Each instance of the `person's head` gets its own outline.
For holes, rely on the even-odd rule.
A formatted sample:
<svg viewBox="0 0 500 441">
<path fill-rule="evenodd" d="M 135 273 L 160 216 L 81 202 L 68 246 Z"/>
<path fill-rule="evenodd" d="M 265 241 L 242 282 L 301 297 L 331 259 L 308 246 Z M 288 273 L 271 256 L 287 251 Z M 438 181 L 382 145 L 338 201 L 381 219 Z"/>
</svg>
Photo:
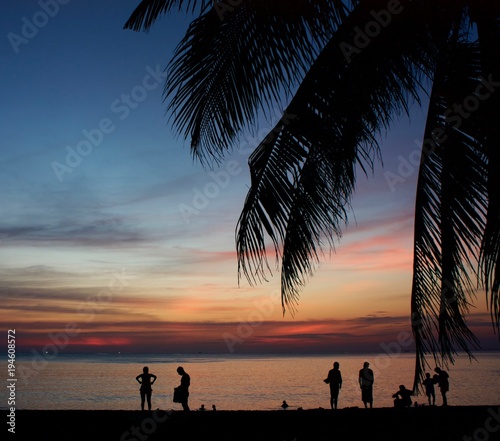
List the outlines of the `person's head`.
<svg viewBox="0 0 500 441">
<path fill-rule="evenodd" d="M 434 370 L 435 372 L 439 374 L 441 371 L 442 370 L 438 367 L 437 366 Z"/>
<path fill-rule="evenodd" d="M 427 373 L 425 374 L 426 378 L 430 378 L 430 373 Z"/>
<path fill-rule="evenodd" d="M 177 369 L 177 373 L 180 375 L 186 374 L 185 373 L 185 372 L 183 368 L 184 367 L 179 366 Z"/>
<path fill-rule="evenodd" d="M 363 365 L 364 368 L 368 368 L 369 366 L 369 362 L 367 362 L 365 361 Z"/>
<path fill-rule="evenodd" d="M 338 369 L 339 367 L 339 363 L 338 362 L 334 362 L 333 367 L 334 369 Z"/>
<path fill-rule="evenodd" d="M 405 390 L 405 386 L 403 385 L 399 385 L 399 389 L 401 390 Z"/>
<path fill-rule="evenodd" d="M 143 373 L 146 374 L 149 372 L 149 368 L 146 366 L 144 366 L 143 369 Z"/>
</svg>

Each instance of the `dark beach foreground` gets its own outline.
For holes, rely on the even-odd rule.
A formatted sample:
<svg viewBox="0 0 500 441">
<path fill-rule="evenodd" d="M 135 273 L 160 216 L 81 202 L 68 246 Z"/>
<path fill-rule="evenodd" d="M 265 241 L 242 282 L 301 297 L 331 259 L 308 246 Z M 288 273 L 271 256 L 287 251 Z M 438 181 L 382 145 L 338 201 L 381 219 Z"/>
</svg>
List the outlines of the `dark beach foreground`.
<svg viewBox="0 0 500 441">
<path fill-rule="evenodd" d="M 490 406 L 478 406 L 422 407 L 405 409 L 379 408 L 370 409 L 354 408 L 335 410 L 225 411 L 195 411 L 185 414 L 181 411 L 169 411 L 160 410 L 153 412 L 127 411 L 47 411 L 17 410 L 15 418 L 15 435 L 4 430 L 8 436 L 1 439 L 44 440 L 69 440 L 144 441 L 162 440 L 245 441 L 249 440 L 304 441 L 338 440 L 395 441 L 423 441 L 500 440 L 500 405 Z"/>
</svg>

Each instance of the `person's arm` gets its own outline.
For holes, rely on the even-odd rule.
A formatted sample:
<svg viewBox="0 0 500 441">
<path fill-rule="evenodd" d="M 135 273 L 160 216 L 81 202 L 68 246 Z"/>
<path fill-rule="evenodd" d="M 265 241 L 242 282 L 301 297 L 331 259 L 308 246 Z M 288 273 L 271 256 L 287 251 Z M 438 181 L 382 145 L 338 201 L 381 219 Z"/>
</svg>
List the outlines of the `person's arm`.
<svg viewBox="0 0 500 441">
<path fill-rule="evenodd" d="M 140 381 L 141 375 L 139 375 L 136 377 L 136 381 L 140 382 L 138 383 L 141 384 L 143 383 Z"/>
<path fill-rule="evenodd" d="M 342 385 L 342 377 L 340 373 L 339 374 L 339 389 L 341 389 Z"/>
<path fill-rule="evenodd" d="M 151 374 L 152 379 L 153 377 L 153 382 L 152 380 L 151 385 L 154 384 L 155 380 L 156 382 L 157 376 L 153 374 Z"/>
</svg>

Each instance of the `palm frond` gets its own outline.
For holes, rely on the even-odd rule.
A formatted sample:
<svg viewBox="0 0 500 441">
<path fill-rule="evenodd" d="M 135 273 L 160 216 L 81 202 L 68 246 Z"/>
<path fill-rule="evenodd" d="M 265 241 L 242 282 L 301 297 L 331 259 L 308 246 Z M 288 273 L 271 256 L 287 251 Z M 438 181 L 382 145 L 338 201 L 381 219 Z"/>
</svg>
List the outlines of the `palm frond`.
<svg viewBox="0 0 500 441">
<path fill-rule="evenodd" d="M 434 48 L 428 27 L 429 17 L 423 17 L 426 12 L 409 2 L 403 12 L 368 46 L 351 57 L 346 57 L 345 47 L 340 44 L 352 40 L 355 24 L 369 20 L 370 12 L 384 4 L 360 4 L 339 29 L 312 66 L 284 114 L 296 116 L 292 124 L 279 123 L 249 159 L 252 182 L 238 225 L 237 246 L 240 275 L 244 275 L 251 284 L 267 278 L 266 233 L 272 241 L 277 259 L 282 256 L 281 289 L 283 308 L 293 310 L 299 290 L 313 270 L 324 239 L 331 245 L 341 232 L 341 226 L 347 222 L 347 212 L 355 183 L 355 169 L 359 164 L 367 173 L 380 153 L 377 134 L 388 127 L 397 115 L 408 110 L 411 100 L 418 100 L 421 69 L 430 70 Z M 394 43 L 397 38 L 402 44 Z"/>
<path fill-rule="evenodd" d="M 489 307 L 494 328 L 500 337 L 500 196 L 500 148 L 500 58 L 497 53 L 500 45 L 500 5 L 496 2 L 477 2 L 472 9 L 472 14 L 478 26 L 479 44 L 481 49 L 484 85 L 482 90 L 486 97 L 479 111 L 481 116 L 482 126 L 481 140 L 485 147 L 488 164 L 488 210 L 486 226 L 482 246 L 480 263 L 487 296 L 489 300 Z"/>
<path fill-rule="evenodd" d="M 472 357 L 471 349 L 477 349 L 479 342 L 467 326 L 464 317 L 470 307 L 469 299 L 474 296 L 475 284 L 474 269 L 477 263 L 485 222 L 487 199 L 485 150 L 479 139 L 479 115 L 470 115 L 466 118 L 454 113 L 457 104 L 472 96 L 480 83 L 480 53 L 477 46 L 458 42 L 450 42 L 447 48 L 443 49 L 434 80 L 425 131 L 424 142 L 417 189 L 412 296 L 412 327 L 416 344 L 416 368 L 414 382 L 414 391 L 418 388 L 428 362 L 425 357 L 431 353 L 437 364 L 453 362 L 457 350 L 463 350 Z"/>
<path fill-rule="evenodd" d="M 123 29 L 130 29 L 136 31 L 145 30 L 143 31 L 148 31 L 157 19 L 162 15 L 167 13 L 176 7 L 178 11 L 183 11 L 194 13 L 197 9 L 200 13 L 208 8 L 209 6 L 214 4 L 214 0 L 204 0 L 200 1 L 192 0 L 142 0 L 141 2 L 133 12 L 125 24 Z"/>
<path fill-rule="evenodd" d="M 273 111 L 277 107 L 282 107 L 283 96 L 291 93 L 295 85 L 299 83 L 320 49 L 324 45 L 345 12 L 343 8 L 339 10 L 341 2 L 301 0 L 289 3 L 283 1 L 271 2 L 260 0 L 245 0 L 221 19 L 215 7 L 192 22 L 185 36 L 179 45 L 170 64 L 164 97 L 170 99 L 168 108 L 175 130 L 185 138 L 191 137 L 191 147 L 193 155 L 203 162 L 220 158 L 233 146 L 242 131 L 253 127 L 258 110 Z"/>
</svg>

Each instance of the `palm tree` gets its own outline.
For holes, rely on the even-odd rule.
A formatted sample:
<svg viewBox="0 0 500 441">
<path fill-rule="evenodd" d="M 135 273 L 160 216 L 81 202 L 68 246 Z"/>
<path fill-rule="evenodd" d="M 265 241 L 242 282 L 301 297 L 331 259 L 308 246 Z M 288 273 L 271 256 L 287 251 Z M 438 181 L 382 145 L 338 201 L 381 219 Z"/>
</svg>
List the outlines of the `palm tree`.
<svg viewBox="0 0 500 441">
<path fill-rule="evenodd" d="M 437 363 L 453 363 L 457 350 L 463 350 L 471 357 L 480 344 L 465 322 L 471 299 L 479 287 L 489 300 L 494 331 L 500 330 L 500 172 L 500 44 L 500 0 L 270 0 L 179 1 L 169 0 L 142 0 L 127 22 L 124 28 L 147 31 L 160 16 L 175 9 L 196 14 L 170 63 L 164 94 L 175 130 L 190 141 L 193 155 L 209 168 L 234 147 L 243 131 L 254 127 L 260 111 L 266 114 L 286 100 L 282 118 L 249 157 L 251 183 L 237 227 L 238 274 L 254 285 L 271 274 L 266 252 L 271 241 L 277 262 L 281 264 L 281 294 L 283 311 L 294 312 L 300 292 L 315 270 L 325 247 L 332 248 L 347 221 L 358 168 L 368 175 L 383 152 L 378 136 L 415 105 L 423 106 L 421 96 L 429 96 L 416 195 L 411 322 L 416 348 L 415 391 L 431 355 Z"/>
</svg>

